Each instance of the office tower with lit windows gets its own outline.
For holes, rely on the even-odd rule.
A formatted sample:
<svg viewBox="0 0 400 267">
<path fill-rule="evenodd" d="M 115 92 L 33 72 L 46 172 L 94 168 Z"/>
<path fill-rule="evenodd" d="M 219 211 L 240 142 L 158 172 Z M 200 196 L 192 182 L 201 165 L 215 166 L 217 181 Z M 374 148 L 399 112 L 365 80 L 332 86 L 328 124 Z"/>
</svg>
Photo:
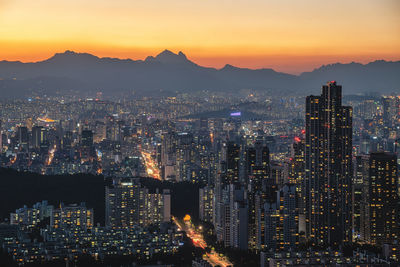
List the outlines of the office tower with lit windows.
<svg viewBox="0 0 400 267">
<path fill-rule="evenodd" d="M 399 227 L 398 223 L 399 217 L 398 173 L 397 166 L 397 157 L 395 154 L 383 152 L 374 152 L 369 155 L 368 175 L 363 184 L 365 188 L 362 197 L 362 203 L 361 224 L 362 228 L 361 235 L 361 239 L 366 242 L 374 245 L 393 244 L 398 242 L 399 234 Z"/>
<path fill-rule="evenodd" d="M 351 192 L 352 188 L 352 107 L 342 106 L 342 87 L 332 80 L 322 87 L 322 93 L 319 97 L 311 95 L 306 98 L 306 127 L 305 150 L 306 198 L 306 236 L 311 243 L 317 245 L 338 245 L 352 240 Z"/>
<path fill-rule="evenodd" d="M 41 149 L 46 150 L 44 149 L 48 148 L 47 137 L 47 129 L 42 126 L 34 126 L 32 129 L 32 147 L 35 149 Z"/>
</svg>

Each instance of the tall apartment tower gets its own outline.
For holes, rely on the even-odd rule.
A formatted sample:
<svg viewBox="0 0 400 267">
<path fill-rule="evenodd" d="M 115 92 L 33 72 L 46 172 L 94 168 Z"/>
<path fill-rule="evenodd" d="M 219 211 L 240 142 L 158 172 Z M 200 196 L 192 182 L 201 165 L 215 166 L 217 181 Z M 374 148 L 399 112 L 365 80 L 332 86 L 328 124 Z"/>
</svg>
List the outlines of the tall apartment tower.
<svg viewBox="0 0 400 267">
<path fill-rule="evenodd" d="M 322 87 L 322 93 L 319 97 L 311 95 L 306 98 L 306 144 L 305 148 L 306 198 L 306 236 L 314 245 L 336 245 L 352 240 L 351 194 L 352 162 L 352 111 L 351 107 L 342 106 L 342 87 L 332 80 Z"/>
<path fill-rule="evenodd" d="M 289 183 L 296 183 L 296 190 L 298 199 L 297 200 L 297 206 L 299 214 L 299 232 L 306 232 L 305 222 L 306 212 L 306 197 L 305 176 L 305 139 L 297 136 L 294 139 L 294 143 L 292 144 L 289 175 Z"/>
<path fill-rule="evenodd" d="M 148 189 L 144 187 L 142 187 L 138 179 L 122 179 L 114 178 L 113 185 L 105 187 L 105 200 L 106 226 L 114 228 L 130 228 L 136 225 L 145 225 L 169 222 L 171 217 L 170 211 L 171 207 L 171 199 L 169 190 L 164 190 L 162 194 L 157 191 L 154 193 L 150 193 Z"/>
<path fill-rule="evenodd" d="M 246 154 L 246 163 L 245 161 L 247 175 L 246 179 L 247 183 L 248 205 L 249 210 L 248 219 L 248 227 L 249 247 L 253 249 L 259 249 L 263 243 L 260 237 L 263 227 L 263 220 L 261 220 L 262 215 L 261 212 L 263 203 L 266 197 L 266 191 L 264 189 L 269 177 L 269 150 L 267 146 L 263 144 L 263 140 L 257 140 L 253 147 L 247 147 Z"/>
<path fill-rule="evenodd" d="M 240 145 L 232 141 L 228 141 L 226 147 L 226 181 L 228 183 L 236 183 L 240 182 L 239 176 L 240 162 Z"/>
<path fill-rule="evenodd" d="M 361 224 L 361 239 L 366 242 L 375 245 L 382 245 L 386 243 L 391 244 L 398 242 L 399 234 L 398 219 L 399 221 L 399 198 L 397 190 L 398 189 L 397 158 L 396 154 L 381 152 L 376 152 L 369 155 L 368 175 L 363 184 L 365 189 L 362 195 Z"/>
<path fill-rule="evenodd" d="M 281 251 L 285 250 L 287 251 L 296 249 L 299 243 L 298 232 L 298 211 L 296 201 L 297 201 L 296 192 L 296 185 L 292 184 L 285 184 L 277 193 L 276 201 L 270 200 L 264 203 L 265 225 L 265 232 L 264 236 L 265 240 L 265 249 L 268 251 Z"/>
<path fill-rule="evenodd" d="M 199 216 L 200 220 L 212 223 L 213 221 L 214 207 L 214 187 L 210 186 L 205 186 L 207 187 L 201 188 L 199 190 Z"/>
</svg>

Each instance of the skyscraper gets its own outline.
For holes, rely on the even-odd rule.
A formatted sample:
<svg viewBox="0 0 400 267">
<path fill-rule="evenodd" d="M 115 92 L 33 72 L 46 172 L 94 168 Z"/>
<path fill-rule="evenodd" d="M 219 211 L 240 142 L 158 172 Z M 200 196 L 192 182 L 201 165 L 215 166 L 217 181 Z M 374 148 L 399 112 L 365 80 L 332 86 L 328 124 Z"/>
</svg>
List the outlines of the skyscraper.
<svg viewBox="0 0 400 267">
<path fill-rule="evenodd" d="M 261 239 L 259 234 L 262 228 L 261 224 L 264 223 L 261 217 L 262 204 L 266 196 L 264 188 L 269 178 L 269 150 L 267 146 L 263 144 L 263 140 L 256 140 L 254 147 L 248 147 L 246 153 L 246 166 L 248 189 L 249 214 L 248 218 L 249 246 L 251 248 L 260 248 L 263 242 Z"/>
<path fill-rule="evenodd" d="M 265 219 L 265 249 L 275 251 L 296 249 L 299 241 L 298 236 L 298 211 L 296 201 L 296 185 L 285 184 L 277 193 L 276 201 L 271 199 L 264 204 Z"/>
<path fill-rule="evenodd" d="M 359 240 L 361 234 L 365 229 L 363 225 L 364 224 L 363 219 L 361 215 L 365 213 L 366 203 L 364 202 L 368 200 L 366 196 L 368 194 L 369 164 L 369 159 L 370 155 L 361 155 L 354 158 L 354 167 L 353 186 L 352 195 L 353 193 L 352 202 L 353 230 L 353 241 Z"/>
<path fill-rule="evenodd" d="M 397 165 L 397 158 L 395 154 L 379 152 L 369 154 L 369 174 L 364 184 L 365 189 L 363 193 L 363 206 L 361 216 L 361 222 L 362 226 L 361 237 L 366 242 L 376 245 L 383 245 L 385 242 L 391 244 L 398 241 L 399 233 L 398 221 L 399 217 L 398 203 L 399 199 L 397 190 L 398 186 Z"/>
<path fill-rule="evenodd" d="M 44 150 L 47 145 L 47 129 L 41 126 L 36 126 L 32 128 L 32 146 L 34 149 L 38 149 L 43 148 Z"/>
<path fill-rule="evenodd" d="M 229 183 L 235 183 L 239 182 L 240 157 L 240 146 L 236 143 L 232 141 L 228 141 L 226 145 L 226 182 Z"/>
<path fill-rule="evenodd" d="M 18 127 L 18 142 L 21 149 L 26 150 L 28 149 L 29 136 L 28 133 L 28 128 L 23 126 L 19 126 L 21 127 Z"/>
<path fill-rule="evenodd" d="M 90 130 L 82 130 L 81 137 L 81 160 L 83 161 L 87 161 L 91 160 L 94 156 L 93 137 L 93 132 Z"/>
<path fill-rule="evenodd" d="M 306 197 L 305 192 L 306 194 L 305 181 L 305 155 L 304 157 L 305 149 L 305 142 L 304 138 L 296 136 L 292 145 L 291 157 L 290 162 L 289 178 L 289 182 L 293 182 L 296 184 L 297 200 L 297 206 L 299 214 L 299 232 L 305 233 L 306 228 L 305 227 L 305 223 L 306 207 L 305 205 L 306 201 Z"/>
<path fill-rule="evenodd" d="M 342 106 L 342 87 L 333 80 L 322 87 L 322 96 L 307 96 L 306 101 L 306 144 L 305 148 L 306 196 L 306 236 L 313 244 L 322 245 L 335 245 L 351 241 L 352 236 L 351 232 L 352 226 L 351 219 L 351 191 L 352 161 L 352 111 L 351 107 Z"/>
</svg>

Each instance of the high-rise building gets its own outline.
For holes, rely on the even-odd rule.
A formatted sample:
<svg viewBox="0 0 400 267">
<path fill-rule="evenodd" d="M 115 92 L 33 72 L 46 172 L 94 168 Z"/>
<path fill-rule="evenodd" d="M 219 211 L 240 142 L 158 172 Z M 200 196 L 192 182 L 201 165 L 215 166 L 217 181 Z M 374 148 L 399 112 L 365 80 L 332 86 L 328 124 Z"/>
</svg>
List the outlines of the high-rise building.
<svg viewBox="0 0 400 267">
<path fill-rule="evenodd" d="M 289 182 L 296 184 L 297 200 L 297 206 L 299 214 L 299 232 L 305 233 L 306 229 L 305 223 L 306 211 L 306 198 L 305 175 L 305 142 L 304 138 L 296 136 L 292 145 L 290 164 L 291 164 L 289 172 Z"/>
<path fill-rule="evenodd" d="M 93 159 L 95 155 L 94 156 L 93 137 L 93 132 L 90 130 L 82 130 L 81 137 L 81 160 L 84 161 L 89 161 Z"/>
<path fill-rule="evenodd" d="M 352 240 L 351 194 L 352 164 L 352 111 L 351 107 L 342 106 L 342 87 L 332 80 L 322 87 L 322 95 L 318 96 L 311 95 L 306 98 L 306 141 L 305 145 L 306 199 L 306 236 L 314 245 L 337 245 Z"/>
<path fill-rule="evenodd" d="M 176 133 L 174 132 L 167 132 L 169 133 L 164 133 L 161 138 L 161 166 L 162 176 L 164 180 L 171 180 L 175 181 L 177 179 L 176 172 L 176 154 L 177 140 Z"/>
<path fill-rule="evenodd" d="M 93 145 L 93 132 L 90 130 L 82 130 L 81 137 L 81 146 L 88 147 L 94 146 Z"/>
<path fill-rule="evenodd" d="M 214 211 L 213 207 L 214 199 L 214 188 L 211 186 L 205 186 L 207 187 L 200 188 L 199 191 L 199 216 L 200 220 L 211 223 L 213 222 L 213 217 Z"/>
<path fill-rule="evenodd" d="M 259 190 L 261 189 L 262 181 L 268 178 L 270 161 L 269 156 L 269 150 L 267 146 L 263 144 L 262 140 L 257 140 L 254 145 L 254 147 L 248 147 L 246 154 L 246 169 L 248 178 L 248 182 L 253 184 L 254 189 Z"/>
<path fill-rule="evenodd" d="M 226 165 L 226 183 L 236 183 L 240 181 L 239 179 L 240 159 L 240 147 L 236 142 L 230 141 L 226 143 L 226 161 L 225 159 Z"/>
<path fill-rule="evenodd" d="M 54 208 L 52 205 L 48 205 L 48 202 L 44 200 L 44 201 L 35 203 L 32 208 L 28 208 L 26 205 L 22 208 L 16 210 L 15 213 L 10 213 L 10 225 L 19 225 L 23 228 L 30 228 L 34 227 L 39 223 L 46 217 L 51 217 Z"/>
<path fill-rule="evenodd" d="M 255 249 L 259 249 L 262 243 L 257 232 L 261 231 L 262 225 L 261 214 L 262 204 L 266 197 L 264 188 L 269 177 L 269 150 L 267 146 L 263 144 L 262 140 L 257 140 L 253 147 L 248 147 L 246 153 L 246 163 L 245 161 L 247 176 L 246 180 L 248 184 L 248 204 L 249 210 L 248 223 L 249 227 L 248 231 L 249 243 L 249 247 Z"/>
<path fill-rule="evenodd" d="M 154 193 L 149 193 L 148 189 L 141 186 L 138 180 L 132 179 L 113 179 L 113 186 L 106 186 L 106 225 L 115 228 L 129 228 L 135 225 L 145 225 L 161 223 L 170 221 L 170 210 L 171 206 L 170 201 L 170 194 L 168 190 L 164 190 L 162 194 L 157 191 Z"/>
<path fill-rule="evenodd" d="M 240 169 L 240 146 L 235 142 L 229 141 L 223 143 L 221 151 L 221 159 L 218 172 L 216 179 L 214 193 L 215 191 L 214 208 L 214 226 L 216 229 L 217 237 L 219 241 L 223 241 L 226 247 L 233 246 L 232 241 L 232 233 L 231 229 L 232 225 L 232 208 L 235 201 L 232 197 L 236 194 L 231 195 L 232 190 L 236 190 L 235 186 L 240 187 L 239 171 Z"/>
<path fill-rule="evenodd" d="M 189 133 L 185 132 L 182 132 L 177 134 L 177 140 L 175 149 L 176 149 L 175 153 L 174 154 L 176 157 L 176 174 L 177 180 L 182 181 L 188 180 L 188 172 L 190 172 L 190 168 L 192 163 L 193 156 L 192 158 L 193 149 L 192 145 L 193 141 L 193 135 Z"/>
<path fill-rule="evenodd" d="M 53 209 L 50 221 L 50 225 L 55 228 L 78 228 L 89 229 L 93 227 L 94 223 L 93 216 L 94 216 L 93 209 L 88 209 L 84 203 L 79 204 L 64 205 L 64 203 L 61 203 L 58 209 Z"/>
<path fill-rule="evenodd" d="M 386 243 L 391 244 L 398 242 L 399 234 L 399 227 L 398 223 L 399 217 L 399 207 L 397 163 L 397 155 L 383 152 L 376 152 L 369 155 L 369 167 L 368 172 L 369 174 L 363 184 L 365 189 L 363 192 L 362 201 L 363 206 L 361 213 L 361 239 L 373 245 L 382 245 Z"/>
<path fill-rule="evenodd" d="M 231 184 L 227 187 L 229 194 L 229 208 L 225 208 L 227 212 L 229 209 L 229 227 L 226 228 L 230 231 L 229 235 L 230 239 L 229 242 L 229 246 L 243 250 L 247 250 L 248 246 L 248 206 L 246 197 L 246 192 L 243 187 L 236 184 Z"/>
<path fill-rule="evenodd" d="M 286 184 L 277 193 L 277 197 L 275 201 L 270 200 L 265 203 L 263 208 L 265 224 L 265 230 L 264 239 L 265 247 L 266 251 L 295 250 L 299 244 L 298 231 L 298 211 L 296 201 L 297 198 L 296 193 L 296 185 Z"/>
<path fill-rule="evenodd" d="M 215 226 L 218 240 L 222 242 L 225 247 L 232 247 L 242 249 L 244 250 L 248 248 L 248 207 L 246 190 L 239 184 L 227 184 L 229 185 L 224 185 L 221 191 L 220 201 L 215 202 L 219 210 L 215 219 Z"/>
<path fill-rule="evenodd" d="M 352 199 L 352 205 L 353 227 L 353 241 L 358 241 L 361 237 L 361 232 L 363 229 L 362 225 L 363 225 L 362 219 L 361 215 L 363 214 L 363 210 L 366 206 L 364 202 L 366 199 L 364 194 L 368 194 L 368 189 L 366 185 L 368 183 L 369 171 L 369 155 L 360 155 L 355 157 L 354 162 L 354 172 L 352 186 L 353 187 L 352 194 L 353 194 Z"/>
<path fill-rule="evenodd" d="M 277 187 L 278 189 L 283 187 L 284 184 L 288 182 L 289 176 L 289 168 L 288 164 L 280 162 L 274 161 L 272 161 L 270 165 L 270 183 L 274 183 Z"/>
<path fill-rule="evenodd" d="M 11 213 L 10 216 L 10 224 L 13 225 L 19 225 L 24 228 L 30 228 L 36 226 L 40 221 L 40 210 L 33 208 L 28 208 L 27 206 L 23 206 L 25 207 L 16 210 L 15 213 Z"/>
<path fill-rule="evenodd" d="M 282 228 L 283 232 L 283 248 L 286 250 L 295 250 L 299 244 L 298 233 L 298 224 L 299 220 L 297 204 L 296 185 L 292 184 L 286 184 L 279 192 L 278 196 L 280 213 L 283 218 L 283 224 Z"/>
<path fill-rule="evenodd" d="M 45 148 L 47 144 L 47 129 L 41 126 L 34 126 L 32 129 L 32 147 L 35 149 Z"/>
<path fill-rule="evenodd" d="M 21 127 L 18 127 L 18 143 L 21 148 L 21 149 L 26 150 L 28 149 L 29 137 L 28 132 L 28 128 L 23 126 L 19 126 Z"/>
</svg>

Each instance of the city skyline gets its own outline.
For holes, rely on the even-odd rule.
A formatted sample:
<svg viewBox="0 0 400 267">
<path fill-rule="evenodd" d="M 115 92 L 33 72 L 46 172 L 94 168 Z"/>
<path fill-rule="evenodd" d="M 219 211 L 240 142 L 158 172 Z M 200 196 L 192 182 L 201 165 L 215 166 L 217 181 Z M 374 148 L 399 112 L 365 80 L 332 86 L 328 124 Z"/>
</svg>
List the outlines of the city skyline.
<svg viewBox="0 0 400 267">
<path fill-rule="evenodd" d="M 121 0 L 112 2 L 102 1 L 88 1 L 76 3 L 64 1 L 52 2 L 45 0 L 33 2 L 23 0 L 16 2 L 2 0 L 0 4 L 0 19 L 4 26 L 0 30 L 0 58 L 6 60 L 20 60 L 24 62 L 42 60 L 57 52 L 68 50 L 91 53 L 101 56 L 142 59 L 149 55 L 153 55 L 167 48 L 174 51 L 184 50 L 197 64 L 219 68 L 228 63 L 240 67 L 259 68 L 264 67 L 296 74 L 311 70 L 320 65 L 339 62 L 347 63 L 354 61 L 364 63 L 380 59 L 397 61 L 400 57 L 399 3 L 395 1 L 342 1 L 329 4 L 318 1 L 292 2 L 272 1 L 268 2 L 254 1 L 250 3 L 243 1 L 232 3 L 225 1 L 188 1 L 183 4 L 179 1 L 160 2 L 156 0 L 138 4 Z"/>
<path fill-rule="evenodd" d="M 400 259 L 400 0 L 339 0 L 335 1 L 301 0 L 149 0 L 143 1 L 121 0 L 0 0 L 0 204 L 0 254 L 0 266 L 80 266 L 119 267 L 125 266 L 228 267 L 330 266 L 399 266 Z"/>
</svg>

